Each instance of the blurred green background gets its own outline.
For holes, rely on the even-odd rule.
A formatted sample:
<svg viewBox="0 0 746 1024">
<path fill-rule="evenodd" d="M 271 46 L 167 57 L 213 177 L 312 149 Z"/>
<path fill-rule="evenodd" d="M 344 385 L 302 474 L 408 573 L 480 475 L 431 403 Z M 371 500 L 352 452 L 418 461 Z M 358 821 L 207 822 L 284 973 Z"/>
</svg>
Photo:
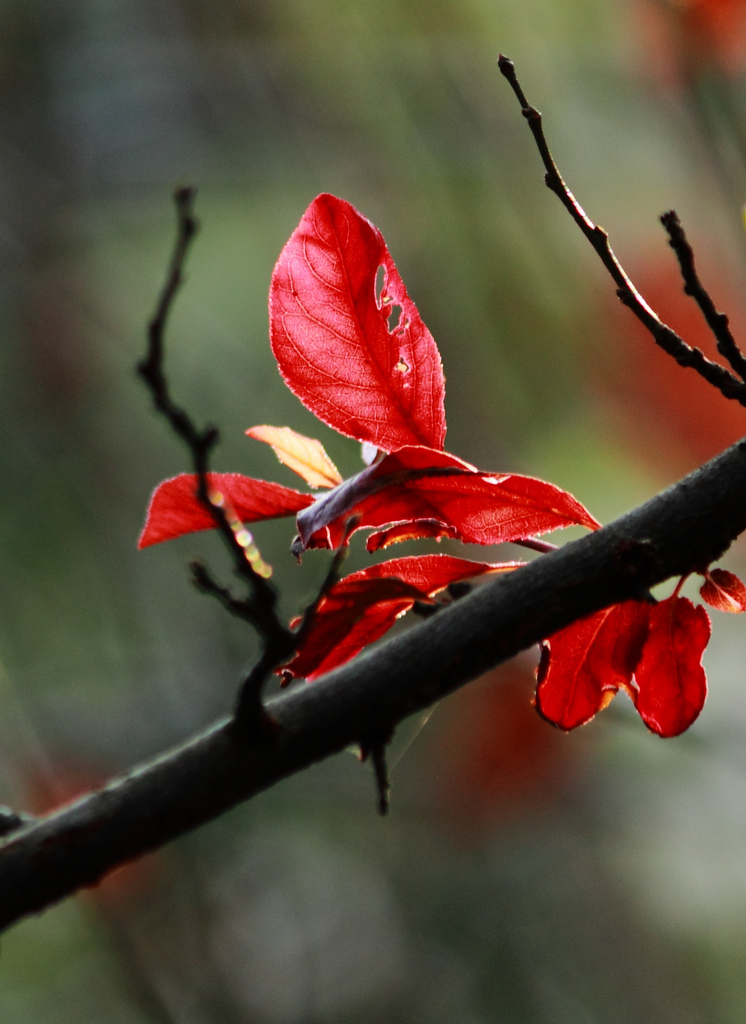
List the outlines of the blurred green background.
<svg viewBox="0 0 746 1024">
<path fill-rule="evenodd" d="M 540 163 L 515 100 L 495 64 L 500 50 L 513 58 L 570 187 L 611 239 L 644 294 L 696 345 L 711 344 L 681 289 L 657 216 L 675 205 L 696 247 L 703 276 L 739 331 L 746 322 L 742 205 L 746 199 L 746 27 L 742 0 L 380 0 L 4 0 L 0 5 L 0 481 L 0 802 L 42 811 L 167 747 L 227 712 L 256 647 L 251 634 L 188 585 L 187 561 L 199 554 L 225 579 L 230 569 L 213 536 L 197 536 L 138 553 L 134 545 L 156 482 L 188 468 L 186 454 L 155 415 L 134 371 L 173 241 L 173 187 L 197 184 L 201 229 L 168 335 L 168 367 L 175 392 L 197 418 L 222 428 L 213 468 L 296 482 L 244 429 L 265 421 L 319 436 L 344 474 L 360 468 L 357 447 L 316 422 L 281 384 L 267 341 L 267 292 L 273 264 L 308 203 L 321 190 L 348 198 L 382 230 L 413 299 L 440 346 L 447 375 L 448 449 L 484 468 L 532 473 L 571 490 L 603 521 L 626 510 L 744 433 L 740 411 L 658 354 L 614 298 L 612 285 L 542 179 Z M 1 938 L 0 1019 L 6 1024 L 239 1024 L 365 1024 L 371 1022 L 498 1024 L 741 1024 L 746 1013 L 746 784 L 743 622 L 716 613 L 706 664 L 712 691 L 702 717 L 683 738 L 663 742 L 649 734 L 622 696 L 591 726 L 565 737 L 540 721 L 531 707 L 533 654 L 453 696 L 397 743 L 392 813 L 379 820 L 369 770 L 346 755 L 317 767 Z M 295 566 L 287 522 L 256 527 L 290 617 L 315 591 L 329 557 L 315 552 Z M 744 549 L 736 545 L 725 564 L 744 571 Z M 473 550 L 474 557 L 515 557 L 515 551 Z M 349 565 L 364 565 L 362 542 L 355 542 Z"/>
</svg>

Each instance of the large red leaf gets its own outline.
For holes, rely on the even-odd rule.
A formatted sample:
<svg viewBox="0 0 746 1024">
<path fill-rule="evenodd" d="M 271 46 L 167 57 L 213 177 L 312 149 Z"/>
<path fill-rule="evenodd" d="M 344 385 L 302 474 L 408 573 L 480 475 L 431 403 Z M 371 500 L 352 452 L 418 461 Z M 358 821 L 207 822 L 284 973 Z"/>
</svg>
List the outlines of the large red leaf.
<svg viewBox="0 0 746 1024">
<path fill-rule="evenodd" d="M 635 675 L 637 686 L 635 704 L 646 725 L 653 731 L 665 737 L 675 736 L 686 730 L 699 715 L 706 697 L 707 687 L 705 671 L 701 664 L 701 658 L 710 636 L 711 628 L 709 618 L 704 608 L 674 594 L 649 609 L 649 632 Z"/>
<path fill-rule="evenodd" d="M 517 567 L 516 563 L 494 565 L 443 555 L 405 557 L 387 561 L 352 574 L 337 582 L 321 602 L 312 627 L 290 663 L 277 671 L 288 677 L 304 677 L 311 680 L 350 659 L 392 627 L 398 617 L 411 608 L 416 600 L 427 599 L 454 582 L 489 573 L 509 571 Z"/>
<path fill-rule="evenodd" d="M 213 528 L 215 524 L 211 515 L 197 496 L 197 477 L 192 474 L 183 474 L 160 483 L 152 495 L 143 529 L 137 547 L 142 548 L 186 534 Z M 251 522 L 293 515 L 313 502 L 312 496 L 275 483 L 250 478 L 234 473 L 209 473 L 208 479 L 211 490 L 222 495 L 238 519 L 243 522 Z"/>
<path fill-rule="evenodd" d="M 629 601 L 611 607 L 580 620 L 555 634 L 543 643 L 536 695 L 537 707 L 543 717 L 558 727 L 568 730 L 588 722 L 609 703 L 618 690 L 623 688 L 632 694 L 631 682 L 647 635 L 649 606 L 641 602 Z"/>
<path fill-rule="evenodd" d="M 306 547 L 337 547 L 344 540 L 346 524 L 352 516 L 356 517 L 355 529 L 427 520 L 441 523 L 449 534 L 469 543 L 494 544 L 528 538 L 576 523 L 595 530 L 599 524 L 575 498 L 561 489 L 537 479 L 509 474 L 498 475 L 480 471 L 452 455 L 421 447 L 407 447 L 386 457 L 328 493 L 298 515 L 299 540 L 293 550 L 299 555 Z"/>
<path fill-rule="evenodd" d="M 338 432 L 389 452 L 413 444 L 442 449 L 445 433 L 444 380 L 439 351 L 405 288 L 380 232 L 348 203 L 326 193 L 314 199 L 281 254 L 274 271 L 270 291 L 270 332 L 272 349 L 286 384 L 310 411 Z M 378 269 L 384 274 L 380 297 L 375 293 Z M 396 306 L 402 312 L 389 330 L 389 318 Z"/>
</svg>

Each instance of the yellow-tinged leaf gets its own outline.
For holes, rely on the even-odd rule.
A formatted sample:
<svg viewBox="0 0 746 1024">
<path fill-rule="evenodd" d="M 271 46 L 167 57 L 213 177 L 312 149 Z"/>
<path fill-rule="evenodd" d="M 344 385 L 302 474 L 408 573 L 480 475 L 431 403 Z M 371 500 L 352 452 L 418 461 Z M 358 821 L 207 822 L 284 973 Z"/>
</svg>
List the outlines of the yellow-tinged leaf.
<svg viewBox="0 0 746 1024">
<path fill-rule="evenodd" d="M 270 445 L 280 461 L 303 478 L 310 487 L 315 488 L 323 487 L 332 488 L 342 482 L 342 477 L 318 440 L 300 434 L 288 427 L 275 427 L 267 425 L 258 425 L 246 431 L 247 435 Z"/>
</svg>

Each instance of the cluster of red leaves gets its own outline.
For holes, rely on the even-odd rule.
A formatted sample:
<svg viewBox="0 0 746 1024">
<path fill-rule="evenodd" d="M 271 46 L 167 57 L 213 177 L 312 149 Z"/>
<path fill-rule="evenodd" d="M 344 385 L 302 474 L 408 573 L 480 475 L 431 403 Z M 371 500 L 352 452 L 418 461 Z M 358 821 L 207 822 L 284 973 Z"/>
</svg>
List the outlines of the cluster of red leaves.
<svg viewBox="0 0 746 1024">
<path fill-rule="evenodd" d="M 445 383 L 438 348 L 408 295 L 380 232 L 347 202 L 322 194 L 311 204 L 281 254 L 273 274 L 270 293 L 270 333 L 272 349 L 285 382 L 307 408 L 333 429 L 362 443 L 366 469 L 344 481 L 319 442 L 284 427 L 256 426 L 246 433 L 272 446 L 281 461 L 313 488 L 327 490 L 319 496 L 236 474 L 209 474 L 211 491 L 240 523 L 295 515 L 298 533 L 292 548 L 298 558 L 308 548 L 337 549 L 357 530 L 369 529 L 368 551 L 376 551 L 403 540 L 446 537 L 481 545 L 526 541 L 556 529 L 578 524 L 595 531 L 600 525 L 572 495 L 544 481 L 520 475 L 481 471 L 443 449 L 446 428 L 444 406 Z M 536 701 L 542 716 L 565 730 L 590 720 L 620 688 L 629 693 L 645 723 L 659 735 L 674 736 L 688 727 L 702 708 L 707 687 L 700 659 L 711 630 L 706 612 L 680 596 L 677 591 L 661 603 L 627 602 L 586 618 L 549 638 L 543 646 Z M 345 662 L 382 635 L 417 602 L 432 603 L 435 596 L 458 582 L 517 568 L 517 563 L 488 564 L 442 555 L 429 555 L 388 560 L 339 580 L 322 596 L 311 622 L 299 636 L 296 654 L 278 673 L 310 680 Z M 196 477 L 184 474 L 159 485 L 152 498 L 139 547 L 212 527 L 213 520 L 198 498 Z M 717 570 L 708 575 L 701 596 L 715 606 L 730 611 L 746 611 L 746 588 L 730 574 Z"/>
</svg>

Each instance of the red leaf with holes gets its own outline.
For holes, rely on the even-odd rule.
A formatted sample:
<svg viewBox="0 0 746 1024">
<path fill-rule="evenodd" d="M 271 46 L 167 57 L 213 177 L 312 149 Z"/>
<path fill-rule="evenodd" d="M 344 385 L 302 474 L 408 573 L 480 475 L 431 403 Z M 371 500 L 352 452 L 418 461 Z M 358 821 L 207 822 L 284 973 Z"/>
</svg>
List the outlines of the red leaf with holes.
<svg viewBox="0 0 746 1024">
<path fill-rule="evenodd" d="M 197 496 L 197 477 L 192 474 L 183 474 L 159 484 L 152 495 L 144 527 L 137 545 L 142 548 L 187 534 L 213 528 L 215 524 L 210 513 Z M 236 516 L 244 523 L 291 516 L 312 503 L 313 497 L 276 483 L 254 479 L 233 473 L 209 473 L 208 479 L 211 490 L 222 495 Z"/>
<path fill-rule="evenodd" d="M 349 203 L 325 193 L 312 202 L 281 254 L 274 271 L 270 291 L 270 333 L 272 348 L 285 383 L 309 410 L 338 432 L 389 452 L 411 444 L 441 449 L 445 438 L 444 379 L 438 348 L 405 289 L 381 233 Z M 402 312 L 389 330 L 389 318 L 396 306 Z M 379 296 L 375 287 L 380 268 L 384 279 Z"/>
<path fill-rule="evenodd" d="M 594 530 L 599 524 L 575 498 L 561 489 L 537 479 L 509 474 L 494 474 L 480 471 L 452 455 L 421 447 L 407 447 L 386 457 L 328 493 L 298 515 L 299 541 L 293 550 L 298 554 L 308 547 L 337 547 L 342 541 L 348 519 L 357 517 L 356 529 L 437 520 L 451 534 L 468 543 L 494 544 L 528 538 L 570 525 L 582 525 Z"/>
<path fill-rule="evenodd" d="M 718 610 L 731 613 L 741 613 L 746 612 L 746 585 L 733 573 L 720 569 L 713 569 L 705 573 L 705 582 L 700 589 L 700 594 L 703 600 Z"/>
<path fill-rule="evenodd" d="M 648 631 L 648 605 L 641 602 L 630 601 L 613 606 L 579 621 L 553 635 L 542 646 L 536 695 L 537 708 L 544 718 L 560 728 L 568 730 L 588 722 L 610 702 L 620 688 L 632 692 L 632 677 L 639 660 Z"/>
<path fill-rule="evenodd" d="M 637 692 L 634 698 L 637 709 L 648 728 L 664 737 L 676 736 L 685 731 L 699 715 L 705 701 L 707 690 L 706 677 L 701 658 L 710 636 L 711 628 L 709 618 L 704 608 L 674 594 L 649 609 L 649 633 L 635 674 Z"/>
<path fill-rule="evenodd" d="M 518 563 L 492 565 L 444 555 L 406 557 L 387 561 L 352 574 L 335 584 L 320 604 L 312 627 L 293 659 L 277 671 L 291 677 L 304 677 L 311 680 L 352 658 L 367 645 L 378 639 L 393 626 L 397 618 L 410 609 L 416 600 L 426 600 L 456 581 L 490 573 L 512 571 Z"/>
</svg>

